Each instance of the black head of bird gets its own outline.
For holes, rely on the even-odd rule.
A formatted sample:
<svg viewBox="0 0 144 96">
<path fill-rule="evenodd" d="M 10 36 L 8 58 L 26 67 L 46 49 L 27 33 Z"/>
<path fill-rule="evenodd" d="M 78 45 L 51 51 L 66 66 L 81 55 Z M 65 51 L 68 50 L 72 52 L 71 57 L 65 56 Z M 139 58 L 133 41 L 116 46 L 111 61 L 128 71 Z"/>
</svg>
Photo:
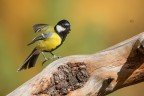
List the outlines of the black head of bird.
<svg viewBox="0 0 144 96">
<path fill-rule="evenodd" d="M 62 38 L 62 42 L 66 39 L 67 35 L 71 30 L 70 27 L 70 23 L 66 20 L 62 20 L 60 21 L 56 24 L 54 28 L 57 34 L 60 34 L 58 35 Z"/>
<path fill-rule="evenodd" d="M 63 33 L 68 34 L 69 32 L 70 31 L 71 31 L 70 27 L 70 23 L 66 20 L 62 20 L 58 22 L 55 27 L 55 31 L 59 34 L 59 33 Z"/>
</svg>

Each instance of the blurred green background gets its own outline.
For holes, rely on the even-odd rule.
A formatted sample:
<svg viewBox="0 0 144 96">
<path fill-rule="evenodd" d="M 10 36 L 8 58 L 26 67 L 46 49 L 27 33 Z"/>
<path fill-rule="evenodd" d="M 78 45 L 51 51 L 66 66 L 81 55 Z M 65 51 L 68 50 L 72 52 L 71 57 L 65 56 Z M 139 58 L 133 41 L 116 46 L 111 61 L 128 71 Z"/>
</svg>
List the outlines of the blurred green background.
<svg viewBox="0 0 144 96">
<path fill-rule="evenodd" d="M 63 57 L 65 56 L 77 54 L 91 54 L 104 49 L 144 31 L 144 0 L 0 0 L 0 96 L 4 96 L 34 76 L 42 70 L 46 65 L 53 61 L 49 61 L 43 66 L 40 65 L 43 60 L 42 55 L 38 60 L 36 67 L 32 68 L 32 69 L 20 72 L 17 72 L 17 70 L 35 46 L 26 46 L 36 35 L 32 30 L 32 26 L 37 23 L 46 23 L 55 25 L 58 21 L 62 19 L 66 19 L 70 21 L 72 30 L 68 37 L 62 46 L 54 52 L 54 53 Z M 144 82 L 136 85 L 121 89 L 107 96 L 143 96 L 144 92 L 143 90 L 144 86 Z"/>
</svg>

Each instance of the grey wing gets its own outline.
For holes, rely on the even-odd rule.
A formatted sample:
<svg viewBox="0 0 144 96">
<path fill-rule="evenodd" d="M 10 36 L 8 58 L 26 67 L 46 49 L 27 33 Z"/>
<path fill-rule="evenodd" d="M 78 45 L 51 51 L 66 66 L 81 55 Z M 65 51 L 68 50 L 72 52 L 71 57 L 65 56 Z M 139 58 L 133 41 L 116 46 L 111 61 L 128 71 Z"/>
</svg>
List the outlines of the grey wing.
<svg viewBox="0 0 144 96">
<path fill-rule="evenodd" d="M 42 34 L 34 38 L 28 45 L 30 45 L 36 42 L 37 41 L 46 39 L 50 37 L 50 35 L 51 37 L 53 33 L 51 32 L 47 33 L 46 35 L 46 33 L 42 33 Z"/>
<path fill-rule="evenodd" d="M 34 32 L 40 32 L 46 30 L 49 25 L 47 24 L 35 24 L 33 27 Z"/>
</svg>

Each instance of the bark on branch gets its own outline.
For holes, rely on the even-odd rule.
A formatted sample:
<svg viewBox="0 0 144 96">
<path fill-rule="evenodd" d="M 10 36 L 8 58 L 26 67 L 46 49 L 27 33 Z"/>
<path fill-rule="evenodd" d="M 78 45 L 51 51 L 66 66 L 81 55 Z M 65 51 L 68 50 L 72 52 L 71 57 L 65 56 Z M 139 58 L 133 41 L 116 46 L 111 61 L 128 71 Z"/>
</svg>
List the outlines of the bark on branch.
<svg viewBox="0 0 144 96">
<path fill-rule="evenodd" d="M 33 78 L 25 83 L 9 94 L 7 95 L 10 96 L 104 96 L 121 88 L 142 82 L 144 81 L 144 33 L 141 33 L 127 40 L 120 43 L 100 52 L 98 52 L 94 54 L 88 55 L 80 55 L 70 56 L 57 60 L 50 64 L 41 72 Z"/>
</svg>

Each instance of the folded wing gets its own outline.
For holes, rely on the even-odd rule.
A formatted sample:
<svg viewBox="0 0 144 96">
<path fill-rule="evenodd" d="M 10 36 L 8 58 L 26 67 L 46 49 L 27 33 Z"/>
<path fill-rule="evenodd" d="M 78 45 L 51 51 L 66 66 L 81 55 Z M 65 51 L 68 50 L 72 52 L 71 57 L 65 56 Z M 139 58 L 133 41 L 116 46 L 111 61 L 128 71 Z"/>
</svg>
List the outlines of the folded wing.
<svg viewBox="0 0 144 96">
<path fill-rule="evenodd" d="M 36 41 L 43 40 L 47 39 L 48 38 L 53 35 L 53 32 L 48 32 L 50 33 L 45 34 L 47 33 L 42 33 L 42 34 L 34 38 L 28 45 L 30 45 L 36 42 Z"/>
</svg>

